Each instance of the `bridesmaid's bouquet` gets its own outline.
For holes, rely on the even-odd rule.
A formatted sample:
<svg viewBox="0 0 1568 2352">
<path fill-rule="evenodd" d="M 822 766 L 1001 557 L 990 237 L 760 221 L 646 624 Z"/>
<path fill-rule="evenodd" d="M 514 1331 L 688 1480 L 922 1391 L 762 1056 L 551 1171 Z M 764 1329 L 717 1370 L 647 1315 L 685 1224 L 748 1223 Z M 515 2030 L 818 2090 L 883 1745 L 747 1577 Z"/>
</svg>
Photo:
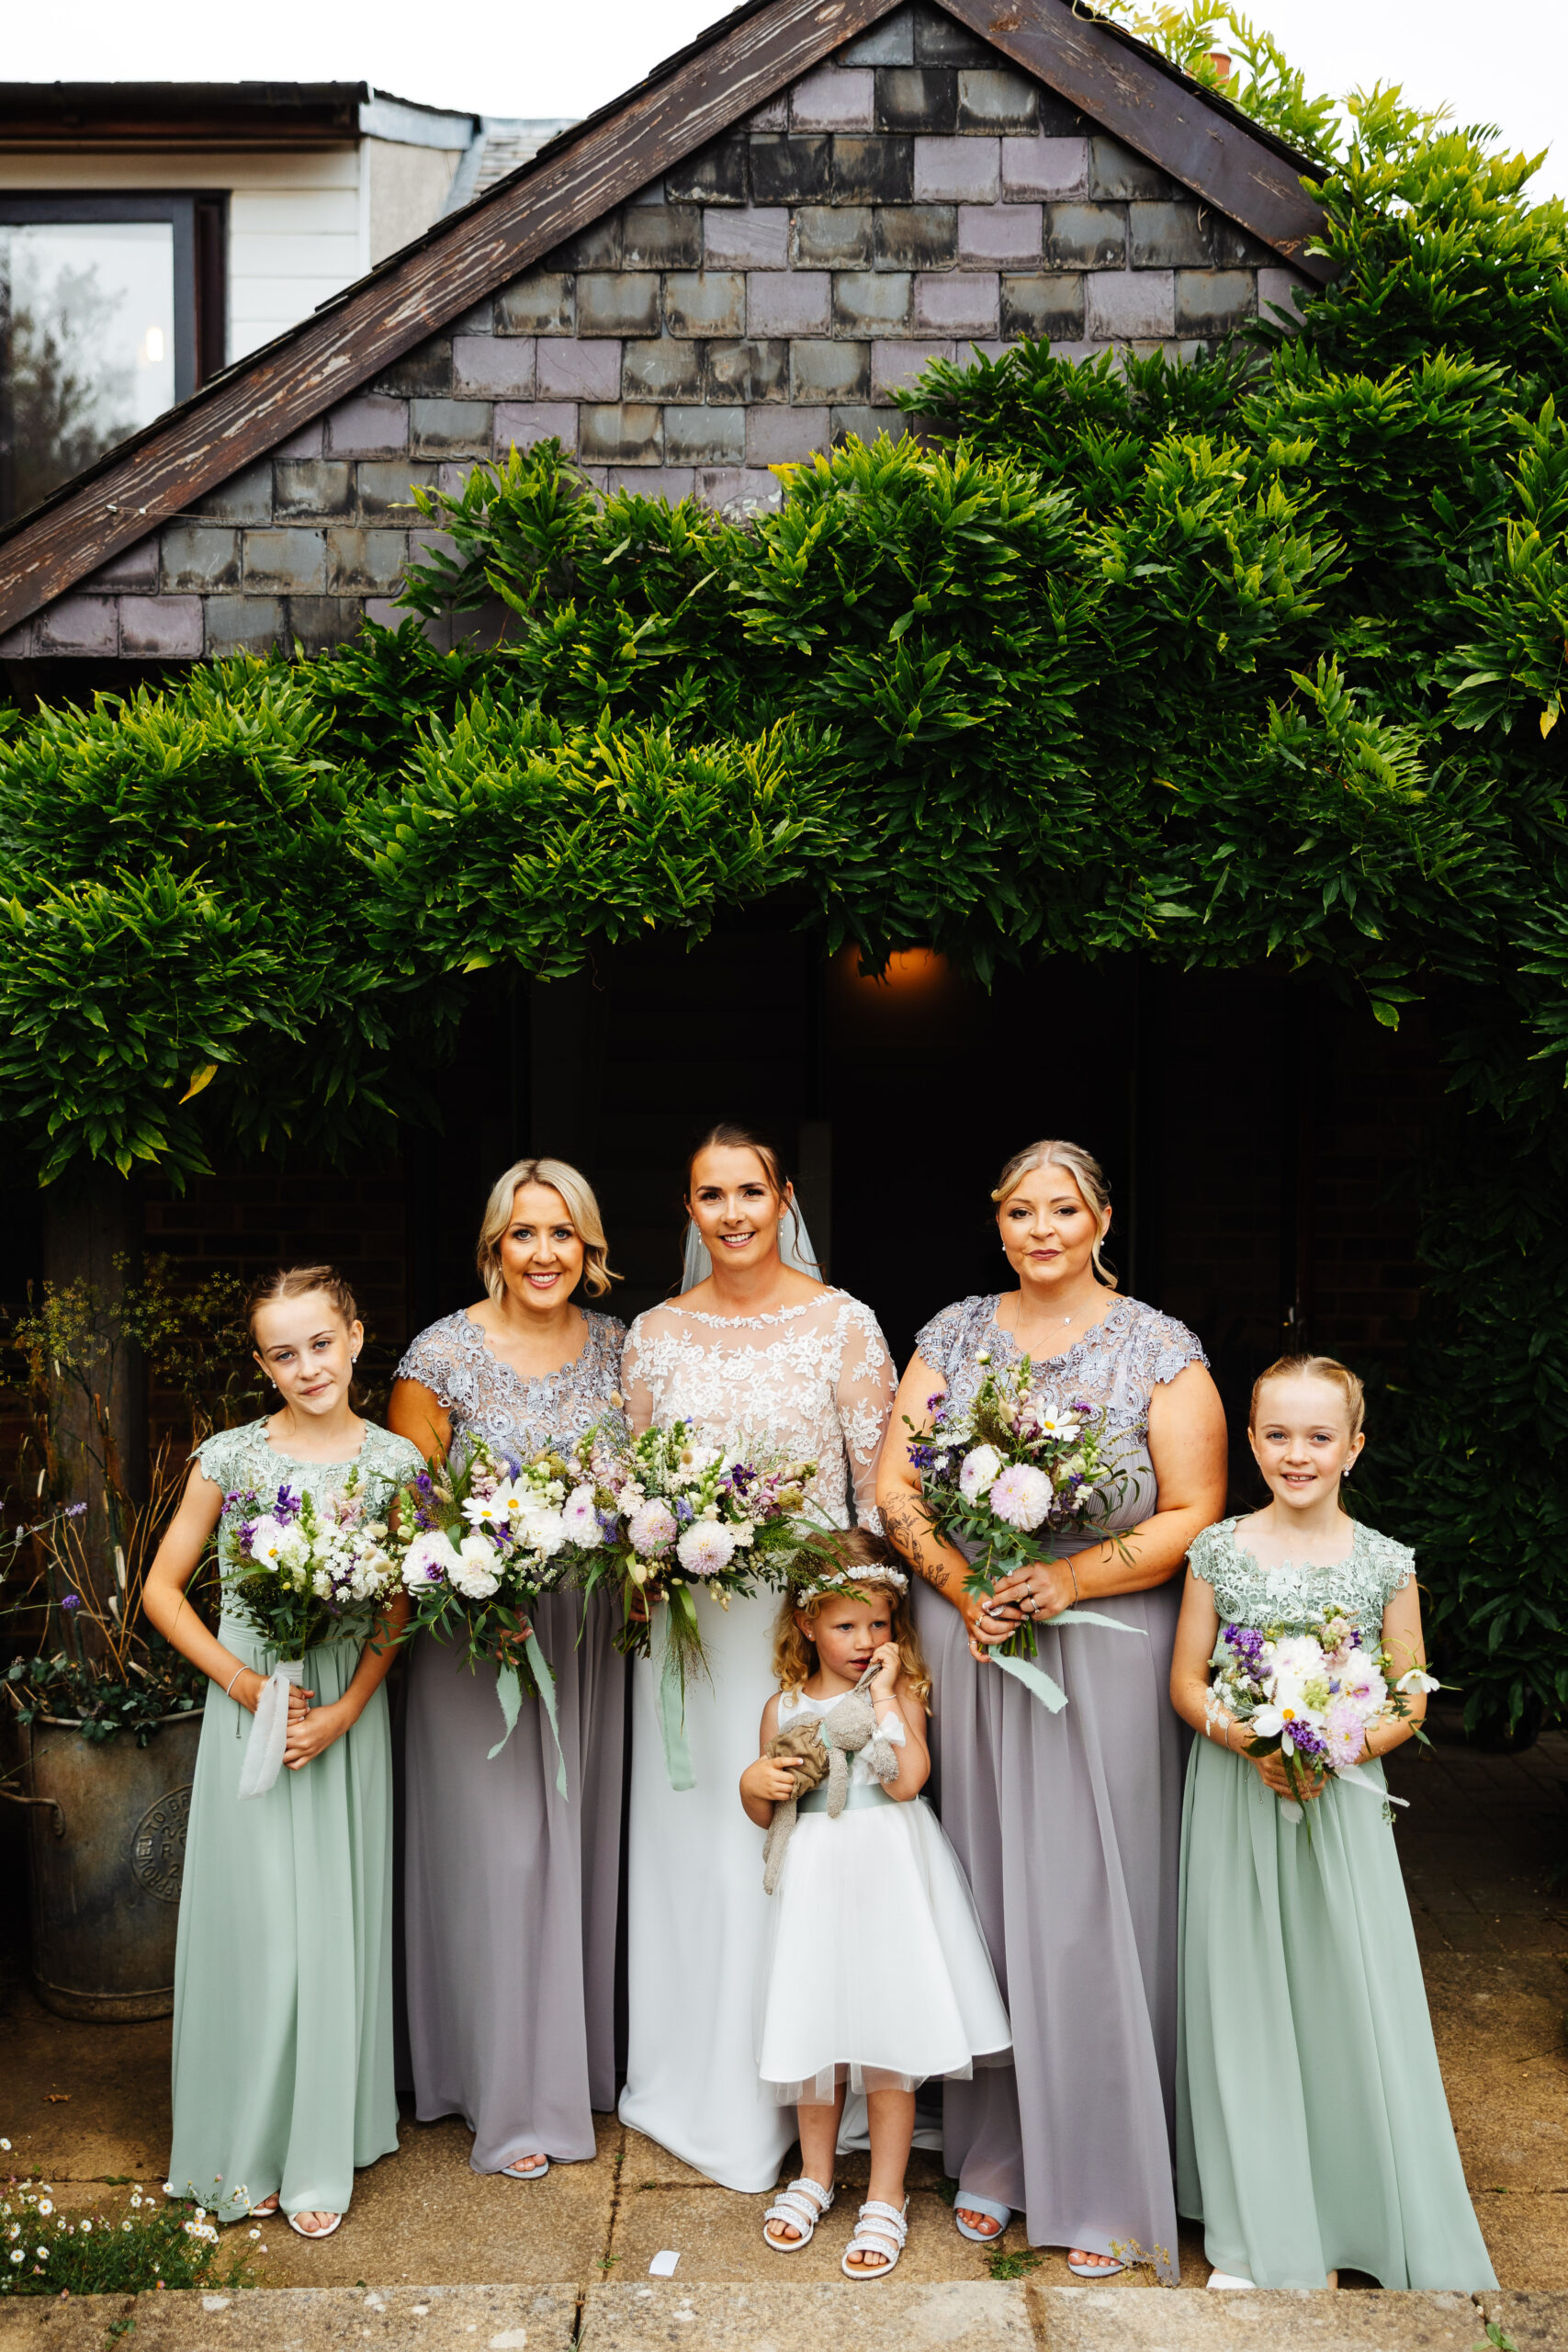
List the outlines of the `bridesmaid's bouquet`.
<svg viewBox="0 0 1568 2352">
<path fill-rule="evenodd" d="M 1053 1535 L 1083 1531 L 1108 1516 L 1117 1498 L 1111 1483 L 1116 1467 L 1104 1452 L 1104 1416 L 1080 1398 L 1055 1411 L 1032 1384 L 1035 1369 L 1027 1355 L 1010 1368 L 992 1369 L 987 1352 L 978 1359 L 987 1369 L 970 1404 L 959 1405 L 949 1395 L 930 1399 L 931 1422 L 923 1433 L 907 1418 L 909 1459 L 920 1475 L 922 1505 L 935 1535 L 974 1552 L 964 1589 L 989 1600 L 1003 1578 L 1029 1566 L 1054 1563 Z M 1059 1684 L 1031 1663 L 1037 1655 L 1035 1621 L 1026 1618 L 1008 1640 L 990 1650 L 993 1659 L 1021 1680 L 1055 1713 L 1067 1702 Z M 1081 1622 L 1129 1633 L 1141 1630 L 1099 1612 L 1075 1607 L 1041 1622 L 1054 1626 Z"/>
<path fill-rule="evenodd" d="M 370 1519 L 357 1487 L 358 1471 L 351 1471 L 342 1491 L 321 1502 L 308 1490 L 283 1486 L 265 1498 L 250 1489 L 225 1498 L 242 1511 L 231 1566 L 223 1580 L 226 1605 L 281 1659 L 299 1662 L 310 1648 L 324 1642 L 369 1634 L 398 1583 L 394 1550 L 386 1521 Z"/>
<path fill-rule="evenodd" d="M 524 1694 L 537 1696 L 545 1706 L 558 1747 L 558 1787 L 566 1794 L 564 1759 L 560 1755 L 553 1676 L 532 1624 L 538 1598 L 566 1582 L 570 1563 L 567 1528 L 561 1507 L 568 1497 L 567 1466 L 558 1455 L 547 1454 L 514 1467 L 480 1440 L 465 1440 L 434 1458 L 400 1488 L 396 1505 L 399 1572 L 412 1606 L 404 1639 L 424 1631 L 442 1643 L 464 1647 L 469 1667 L 494 1661 L 505 1731 L 490 1756 L 499 1754 L 516 1725 Z"/>
<path fill-rule="evenodd" d="M 1361 1765 L 1368 1727 L 1378 1720 L 1408 1718 L 1410 1694 L 1441 1687 L 1420 1668 L 1395 1679 L 1382 1643 L 1369 1640 L 1353 1619 L 1339 1613 L 1322 1613 L 1261 1629 L 1232 1623 L 1223 1627 L 1213 1653 L 1209 1707 L 1213 1720 L 1226 1710 L 1252 1733 L 1245 1752 L 1256 1757 L 1281 1753 L 1292 1789 L 1300 1792 L 1302 1770 L 1329 1774 L 1388 1804 L 1408 1801 L 1393 1797 L 1365 1777 Z M 1296 1802 L 1285 1805 L 1286 1819 L 1298 1823 L 1304 1808 Z"/>
<path fill-rule="evenodd" d="M 703 1442 L 683 1420 L 611 1445 L 595 1431 L 580 1440 L 569 1462 L 577 1483 L 562 1512 L 587 1592 L 614 1583 L 624 1608 L 616 1645 L 628 1655 L 660 1657 L 660 1713 L 671 1786 L 682 1790 L 694 1784 L 682 1731 L 687 1679 L 708 1671 L 695 1604 L 695 1589 L 704 1588 L 724 1606 L 763 1584 L 781 1588 L 811 1533 L 800 1521 L 815 1463 L 758 1464 Z"/>
<path fill-rule="evenodd" d="M 259 1699 L 240 1776 L 240 1797 L 260 1796 L 276 1782 L 286 1746 L 288 1689 L 302 1681 L 302 1661 L 308 1650 L 324 1642 L 369 1636 L 398 1584 L 395 1546 L 385 1521 L 370 1518 L 354 1469 L 339 1492 L 320 1502 L 310 1491 L 283 1485 L 265 1498 L 255 1490 L 239 1490 L 225 1498 L 241 1514 L 223 1588 L 226 1606 L 279 1660 Z"/>
</svg>

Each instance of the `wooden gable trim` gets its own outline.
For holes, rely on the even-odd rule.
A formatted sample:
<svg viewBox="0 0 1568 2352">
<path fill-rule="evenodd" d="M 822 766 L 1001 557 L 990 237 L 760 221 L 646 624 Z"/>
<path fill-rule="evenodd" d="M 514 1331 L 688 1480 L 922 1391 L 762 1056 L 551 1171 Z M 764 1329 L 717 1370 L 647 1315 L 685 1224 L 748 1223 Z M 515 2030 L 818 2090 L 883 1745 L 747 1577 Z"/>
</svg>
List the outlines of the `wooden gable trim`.
<svg viewBox="0 0 1568 2352">
<path fill-rule="evenodd" d="M 0 537 L 0 637 L 314 420 L 412 348 L 770 99 L 845 42 L 893 12 L 901 0 L 755 0 L 640 85 L 543 150 L 529 165 L 121 447 Z M 939 0 L 952 16 L 1313 276 L 1322 273 L 1303 250 L 1323 218 L 1303 194 L 1288 153 L 1100 22 L 1077 17 L 1067 0 Z"/>
<path fill-rule="evenodd" d="M 394 360 L 788 85 L 837 48 L 891 12 L 899 0 L 775 0 L 697 47 L 666 78 L 637 89 L 463 213 L 161 420 L 0 542 L 0 636 L 218 486 L 389 366 Z"/>
<path fill-rule="evenodd" d="M 1322 209 L 1304 192 L 1300 175 L 1308 164 L 1134 40 L 1106 22 L 1079 14 L 1071 0 L 939 0 L 950 14 L 1135 151 L 1271 246 L 1295 269 L 1323 284 L 1330 275 L 1330 264 L 1306 249 L 1327 225 Z"/>
</svg>

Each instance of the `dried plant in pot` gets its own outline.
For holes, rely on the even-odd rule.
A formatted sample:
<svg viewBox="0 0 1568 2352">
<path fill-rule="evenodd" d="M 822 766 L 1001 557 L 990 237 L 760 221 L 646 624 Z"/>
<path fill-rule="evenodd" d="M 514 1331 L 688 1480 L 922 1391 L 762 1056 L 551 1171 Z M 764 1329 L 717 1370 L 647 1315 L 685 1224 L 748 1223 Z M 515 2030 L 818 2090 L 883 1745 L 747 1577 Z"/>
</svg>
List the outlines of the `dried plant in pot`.
<svg viewBox="0 0 1568 2352">
<path fill-rule="evenodd" d="M 173 2004 L 174 1951 L 189 1799 L 206 1681 L 147 1625 L 140 1613 L 142 1583 L 183 1487 L 191 1447 L 212 1423 L 253 1406 L 239 1382 L 213 1383 L 212 1365 L 246 1363 L 232 1329 L 239 1285 L 221 1279 L 182 1299 L 159 1266 L 106 1301 L 84 1283 L 47 1293 L 7 1335 L 29 1406 L 15 1484 L 33 1508 L 0 1543 L 0 1625 L 11 1654 L 3 1679 L 9 1751 L 0 1798 L 28 1808 L 33 1980 L 41 1999 L 61 2015 L 117 2020 L 166 2014 Z M 109 1403 L 125 1358 L 180 1399 L 181 1433 L 165 1432 L 135 1493 L 124 1474 Z M 193 1600 L 216 1611 L 215 1563 L 193 1586 Z"/>
</svg>

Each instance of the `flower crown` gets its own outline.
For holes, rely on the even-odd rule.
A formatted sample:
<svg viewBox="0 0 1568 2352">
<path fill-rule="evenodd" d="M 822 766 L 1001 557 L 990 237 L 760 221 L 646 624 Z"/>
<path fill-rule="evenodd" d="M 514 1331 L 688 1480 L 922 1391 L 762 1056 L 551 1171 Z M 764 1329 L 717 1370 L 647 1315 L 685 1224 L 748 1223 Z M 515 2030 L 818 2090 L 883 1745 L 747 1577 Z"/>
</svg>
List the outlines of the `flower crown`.
<svg viewBox="0 0 1568 2352">
<path fill-rule="evenodd" d="M 837 1589 L 852 1591 L 861 1587 L 882 1585 L 894 1587 L 901 1595 L 908 1592 L 908 1577 L 904 1572 L 891 1566 L 874 1563 L 854 1569 L 843 1569 L 813 1577 L 796 1589 L 796 1600 L 805 1600 Z"/>
</svg>

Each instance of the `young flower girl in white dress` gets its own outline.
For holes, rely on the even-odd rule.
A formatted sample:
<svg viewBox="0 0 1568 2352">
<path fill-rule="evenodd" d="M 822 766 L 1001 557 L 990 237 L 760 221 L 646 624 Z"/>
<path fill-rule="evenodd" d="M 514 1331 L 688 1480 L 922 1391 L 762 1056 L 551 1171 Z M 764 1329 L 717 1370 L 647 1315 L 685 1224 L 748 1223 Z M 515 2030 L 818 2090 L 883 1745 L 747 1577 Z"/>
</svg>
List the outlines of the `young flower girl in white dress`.
<svg viewBox="0 0 1568 2352">
<path fill-rule="evenodd" d="M 908 2233 L 905 2180 L 919 2084 L 932 2077 L 968 2077 L 975 2064 L 1000 2061 L 1010 2048 L 1010 2029 L 968 1887 L 952 1847 L 919 1792 L 930 1773 L 925 1719 L 930 1683 L 908 1605 L 908 1581 L 883 1539 L 860 1529 L 831 1540 L 840 1566 L 788 1596 L 778 1617 L 773 1664 L 780 1688 L 762 1713 L 761 1746 L 816 1718 L 829 1750 L 847 1745 L 854 1750 L 799 1802 L 780 1858 L 783 1822 L 767 1846 L 773 1893 L 759 1998 L 758 2062 L 764 2092 L 796 2108 L 803 2174 L 765 2212 L 764 2237 L 780 2253 L 804 2247 L 833 2201 L 834 2160 L 846 2087 L 867 2095 L 871 2148 L 869 2195 L 840 2267 L 849 2278 L 883 2277 L 897 2264 Z M 742 1805 L 752 1823 L 767 1829 L 801 1784 L 788 1760 L 761 1753 L 740 1778 Z M 840 1709 L 863 1681 L 870 1708 L 855 1726 Z"/>
</svg>

